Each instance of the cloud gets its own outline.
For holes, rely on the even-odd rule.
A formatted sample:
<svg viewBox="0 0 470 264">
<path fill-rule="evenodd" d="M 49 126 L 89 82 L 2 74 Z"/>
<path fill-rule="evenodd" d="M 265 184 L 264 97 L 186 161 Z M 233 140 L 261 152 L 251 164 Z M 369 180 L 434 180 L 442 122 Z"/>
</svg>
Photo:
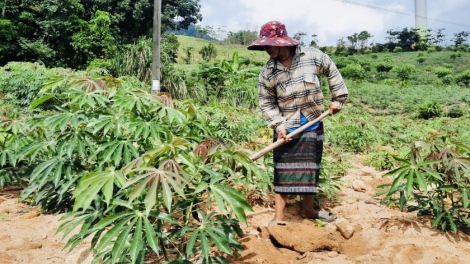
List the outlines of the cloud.
<svg viewBox="0 0 470 264">
<path fill-rule="evenodd" d="M 257 32 L 264 23 L 271 20 L 279 20 L 285 23 L 290 37 L 299 32 L 304 32 L 309 38 L 312 34 L 316 34 L 320 45 L 335 45 L 337 40 L 365 30 L 372 34 L 375 42 L 383 43 L 389 29 L 411 28 L 415 27 L 414 6 L 414 1 L 406 0 L 381 1 L 377 0 L 356 0 L 343 2 L 335 0 L 234 0 L 230 1 L 212 0 L 201 0 L 203 19 L 201 23 L 204 26 L 210 25 L 215 29 L 219 28 L 225 31 L 236 32 L 240 30 L 253 30 Z M 467 21 L 468 14 L 466 10 L 470 10 L 470 0 L 433 0 L 428 2 L 428 17 L 457 22 Z M 452 29 L 452 32 L 458 32 L 470 29 L 450 25 L 428 20 L 428 28 L 436 29 L 441 28 Z M 351 1 L 357 4 L 346 3 Z M 449 36 L 453 33 L 447 32 Z"/>
</svg>

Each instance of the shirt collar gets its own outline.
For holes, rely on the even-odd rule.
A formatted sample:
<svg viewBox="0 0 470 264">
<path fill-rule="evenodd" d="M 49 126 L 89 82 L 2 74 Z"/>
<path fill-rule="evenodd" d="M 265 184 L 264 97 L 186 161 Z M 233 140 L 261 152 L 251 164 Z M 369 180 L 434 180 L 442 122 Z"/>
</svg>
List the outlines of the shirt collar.
<svg viewBox="0 0 470 264">
<path fill-rule="evenodd" d="M 296 48 L 293 60 L 293 64 L 297 62 L 298 61 L 298 57 L 304 55 L 305 53 L 305 47 L 300 46 L 296 46 L 298 47 Z M 269 59 L 266 65 L 266 68 L 277 69 L 278 67 L 277 68 L 278 61 L 274 59 L 270 58 L 270 61 Z"/>
</svg>

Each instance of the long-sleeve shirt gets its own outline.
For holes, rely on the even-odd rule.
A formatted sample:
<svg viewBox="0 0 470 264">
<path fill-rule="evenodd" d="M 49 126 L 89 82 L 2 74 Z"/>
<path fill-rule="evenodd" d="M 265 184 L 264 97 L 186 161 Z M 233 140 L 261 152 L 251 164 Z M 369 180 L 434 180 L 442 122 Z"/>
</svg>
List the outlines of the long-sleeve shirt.
<svg viewBox="0 0 470 264">
<path fill-rule="evenodd" d="M 331 94 L 331 103 L 341 107 L 346 100 L 348 95 L 348 91 L 343 79 L 335 64 L 328 55 L 317 49 L 312 47 L 296 47 L 294 58 L 289 69 L 276 60 L 270 59 L 262 69 L 259 76 L 258 93 L 260 106 L 264 117 L 268 126 L 274 129 L 278 132 L 288 128 L 300 126 L 300 112 L 310 121 L 313 120 L 322 114 L 324 110 L 322 87 L 318 75 L 324 75 L 328 78 L 328 83 Z"/>
</svg>

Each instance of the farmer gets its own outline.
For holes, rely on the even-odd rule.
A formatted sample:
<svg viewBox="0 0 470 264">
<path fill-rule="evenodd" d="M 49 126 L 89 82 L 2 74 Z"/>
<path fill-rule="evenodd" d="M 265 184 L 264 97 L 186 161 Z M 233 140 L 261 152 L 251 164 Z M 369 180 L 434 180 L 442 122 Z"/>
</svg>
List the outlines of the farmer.
<svg viewBox="0 0 470 264">
<path fill-rule="evenodd" d="M 303 125 L 319 117 L 324 111 L 322 87 L 318 75 L 322 74 L 327 77 L 332 100 L 329 106 L 329 115 L 337 114 L 341 109 L 348 96 L 348 90 L 338 69 L 328 55 L 313 47 L 300 47 L 298 41 L 289 37 L 284 24 L 278 21 L 270 21 L 261 27 L 259 38 L 248 46 L 248 50 L 260 50 L 265 51 L 269 54 L 270 58 L 260 72 L 258 88 L 259 100 L 262 113 L 269 127 L 275 130 L 274 140 L 283 139 L 287 142 L 273 151 L 274 172 L 275 212 L 274 219 L 267 225 L 286 225 L 283 221 L 286 202 L 289 194 L 303 195 L 302 217 L 330 222 L 337 218 L 335 214 L 325 211 L 316 211 L 313 207 L 313 200 L 317 190 L 322 158 L 324 133 L 323 122 L 318 122 L 308 128 L 303 132 L 288 140 L 287 135 Z"/>
</svg>

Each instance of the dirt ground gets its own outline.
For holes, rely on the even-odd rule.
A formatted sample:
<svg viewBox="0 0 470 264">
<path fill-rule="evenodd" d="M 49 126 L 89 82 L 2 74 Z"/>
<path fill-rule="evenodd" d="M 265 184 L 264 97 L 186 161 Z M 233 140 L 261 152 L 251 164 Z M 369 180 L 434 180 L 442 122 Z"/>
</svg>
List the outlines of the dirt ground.
<svg viewBox="0 0 470 264">
<path fill-rule="evenodd" d="M 344 178 L 345 185 L 340 194 L 341 201 L 322 208 L 334 212 L 340 218 L 324 227 L 317 226 L 315 221 L 302 219 L 298 215 L 300 207 L 296 197 L 287 205 L 286 226 L 266 226 L 273 215 L 273 209 L 268 207 L 255 207 L 255 213 L 249 212 L 248 225 L 243 225 L 246 235 L 241 241 L 246 249 L 241 254 L 233 263 L 295 264 L 300 263 L 398 263 L 402 264 L 413 263 L 422 264 L 440 263 L 467 263 L 470 252 L 470 236 L 460 233 L 456 235 L 431 228 L 430 220 L 425 218 L 417 218 L 414 213 L 406 213 L 380 205 L 379 200 L 373 197 L 376 192 L 376 187 L 386 181 L 381 177 L 382 173 L 362 164 L 360 158 L 356 157 Z M 62 239 L 62 235 L 56 233 L 61 215 L 50 215 L 40 214 L 38 209 L 18 202 L 19 189 L 9 188 L 0 191 L 0 264 L 26 263 L 31 264 L 66 263 L 89 263 L 87 243 L 81 245 L 71 253 L 61 250 L 67 241 Z"/>
</svg>

